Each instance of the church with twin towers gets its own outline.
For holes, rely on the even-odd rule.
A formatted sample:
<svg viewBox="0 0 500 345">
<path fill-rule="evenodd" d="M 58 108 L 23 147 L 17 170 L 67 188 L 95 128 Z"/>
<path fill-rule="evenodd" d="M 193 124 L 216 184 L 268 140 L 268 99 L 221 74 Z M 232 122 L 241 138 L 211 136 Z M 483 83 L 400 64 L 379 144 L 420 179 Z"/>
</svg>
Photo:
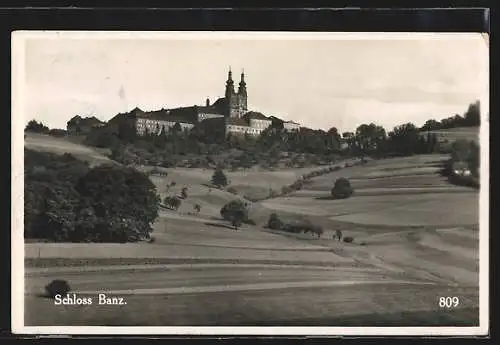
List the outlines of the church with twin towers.
<svg viewBox="0 0 500 345">
<path fill-rule="evenodd" d="M 196 126 L 204 130 L 207 135 L 238 134 L 258 136 L 273 123 L 273 119 L 259 112 L 248 111 L 248 94 L 244 70 L 240 75 L 240 79 L 236 88 L 231 68 L 229 68 L 225 85 L 224 97 L 218 99 L 212 103 L 208 97 L 204 106 L 195 105 L 191 106 L 156 110 L 152 111 L 143 111 L 137 107 L 128 113 L 116 115 L 109 123 L 117 123 L 126 121 L 134 125 L 138 135 L 168 133 L 174 126 L 183 130 L 191 130 Z M 291 131 L 300 129 L 300 125 L 292 121 L 283 121 L 284 128 Z"/>
<path fill-rule="evenodd" d="M 227 82 L 226 80 L 225 98 L 228 104 L 228 117 L 233 118 L 239 118 L 245 115 L 248 109 L 247 104 L 247 97 L 248 97 L 245 79 L 244 71 L 242 71 L 239 84 L 238 85 L 238 90 L 236 93 L 235 91 L 231 68 L 229 68 L 228 77 Z"/>
</svg>

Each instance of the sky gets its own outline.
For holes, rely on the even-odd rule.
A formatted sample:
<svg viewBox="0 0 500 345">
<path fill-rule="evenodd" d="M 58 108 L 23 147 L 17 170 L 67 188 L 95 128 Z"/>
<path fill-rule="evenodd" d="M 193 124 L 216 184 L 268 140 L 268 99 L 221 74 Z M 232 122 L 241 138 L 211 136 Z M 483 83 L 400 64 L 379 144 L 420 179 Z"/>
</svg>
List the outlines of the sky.
<svg viewBox="0 0 500 345">
<path fill-rule="evenodd" d="M 204 105 L 207 97 L 213 102 L 224 95 L 228 69 L 232 68 L 235 85 L 239 82 L 240 73 L 244 69 L 247 84 L 249 109 L 296 122 L 308 127 L 326 129 L 336 127 L 341 131 L 352 131 L 361 124 L 373 122 L 390 130 L 397 125 L 410 122 L 420 126 L 430 118 L 439 119 L 464 113 L 470 103 L 480 99 L 483 112 L 489 108 L 488 91 L 488 46 L 480 34 L 389 35 L 385 34 L 332 34 L 158 33 L 154 34 L 138 33 L 76 33 L 26 32 L 13 38 L 23 42 L 24 54 L 14 51 L 13 60 L 22 61 L 23 73 L 14 78 L 13 87 L 22 95 L 24 122 L 35 119 L 52 128 L 65 128 L 67 121 L 75 115 L 94 116 L 105 121 L 117 114 L 138 107 L 146 111 L 181 106 Z"/>
</svg>

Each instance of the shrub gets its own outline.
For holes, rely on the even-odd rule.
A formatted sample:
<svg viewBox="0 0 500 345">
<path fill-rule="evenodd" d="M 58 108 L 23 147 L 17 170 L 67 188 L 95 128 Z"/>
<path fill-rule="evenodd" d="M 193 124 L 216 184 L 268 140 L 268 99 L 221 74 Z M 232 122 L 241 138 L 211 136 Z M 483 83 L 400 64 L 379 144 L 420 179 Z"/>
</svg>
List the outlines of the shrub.
<svg viewBox="0 0 500 345">
<path fill-rule="evenodd" d="M 279 193 L 276 191 L 272 189 L 269 190 L 268 198 L 275 198 L 279 196 Z"/>
<path fill-rule="evenodd" d="M 277 230 L 281 230 L 284 226 L 284 223 L 281 221 L 276 213 L 272 213 L 269 218 L 268 223 L 268 228 Z"/>
<path fill-rule="evenodd" d="M 344 178 L 340 178 L 338 179 L 337 179 L 331 191 L 332 196 L 336 199 L 341 199 L 350 197 L 353 193 L 353 189 L 348 179 Z"/>
<path fill-rule="evenodd" d="M 283 186 L 281 190 L 283 195 L 286 195 L 291 193 L 292 191 L 293 193 L 293 189 L 291 187 L 287 186 Z"/>
<path fill-rule="evenodd" d="M 165 205 L 170 208 L 177 211 L 181 205 L 182 204 L 182 200 L 175 196 L 166 196 L 164 200 Z"/>
<path fill-rule="evenodd" d="M 238 193 L 238 191 L 233 187 L 229 187 L 227 190 L 228 192 L 234 195 L 237 195 Z"/>
<path fill-rule="evenodd" d="M 228 185 L 228 181 L 227 178 L 222 170 L 223 169 L 217 168 L 213 173 L 211 181 L 213 185 L 218 186 L 226 186 Z"/>
<path fill-rule="evenodd" d="M 195 210 L 197 214 L 201 211 L 201 206 L 199 204 L 195 204 L 194 207 Z"/>
<path fill-rule="evenodd" d="M 224 220 L 232 221 L 235 216 L 235 215 L 239 217 L 242 216 L 242 221 L 247 221 L 248 219 L 248 210 L 246 205 L 247 204 L 240 200 L 233 200 L 225 205 L 221 208 L 220 213 Z"/>
<path fill-rule="evenodd" d="M 354 238 L 350 236 L 347 236 L 343 237 L 343 242 L 348 243 L 352 243 L 354 240 Z"/>
<path fill-rule="evenodd" d="M 256 223 L 256 222 L 251 219 L 247 219 L 244 221 L 242 222 L 249 225 L 254 225 L 255 227 Z"/>
<path fill-rule="evenodd" d="M 237 230 L 244 222 L 245 214 L 243 210 L 236 210 L 232 215 L 232 217 L 231 222 L 235 229 Z"/>
<path fill-rule="evenodd" d="M 148 243 L 155 243 L 156 239 L 155 237 L 150 237 L 148 241 Z"/>
<path fill-rule="evenodd" d="M 56 137 L 63 137 L 67 135 L 67 132 L 65 130 L 61 129 L 50 129 L 48 133 L 50 135 Z"/>
<path fill-rule="evenodd" d="M 67 294 L 70 290 L 70 286 L 66 280 L 53 280 L 53 281 L 46 285 L 45 288 L 46 293 L 49 297 L 54 298 L 58 295 L 63 295 Z"/>
<path fill-rule="evenodd" d="M 187 187 L 183 187 L 181 191 L 181 195 L 183 199 L 185 199 L 189 196 L 188 195 L 187 193 L 188 189 Z"/>
</svg>

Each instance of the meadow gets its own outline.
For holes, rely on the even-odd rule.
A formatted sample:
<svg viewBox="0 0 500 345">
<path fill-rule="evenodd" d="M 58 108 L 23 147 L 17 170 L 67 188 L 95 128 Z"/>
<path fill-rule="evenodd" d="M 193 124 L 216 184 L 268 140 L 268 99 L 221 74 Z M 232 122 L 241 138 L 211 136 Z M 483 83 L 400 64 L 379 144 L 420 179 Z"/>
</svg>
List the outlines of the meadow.
<svg viewBox="0 0 500 345">
<path fill-rule="evenodd" d="M 155 243 L 97 244 L 25 243 L 25 256 L 28 267 L 26 283 L 26 320 L 29 324 L 122 325 L 153 325 L 320 324 L 329 323 L 357 325 L 423 322 L 442 325 L 476 324 L 478 318 L 479 212 L 477 190 L 451 185 L 437 173 L 445 155 L 421 155 L 417 156 L 368 161 L 366 165 L 358 165 L 313 178 L 301 190 L 282 197 L 272 198 L 259 202 L 250 202 L 250 217 L 257 225 L 245 225 L 237 232 L 220 219 L 219 211 L 224 204 L 242 196 L 206 186 L 213 172 L 207 169 L 166 169 L 168 176 L 150 176 L 162 197 L 178 193 L 184 187 L 188 187 L 188 196 L 177 212 L 162 209 L 154 228 Z M 104 289 L 128 292 L 129 305 L 120 308 L 100 307 L 54 307 L 50 301 L 36 296 L 45 283 L 53 279 L 66 277 L 75 291 L 90 292 Z M 239 171 L 226 173 L 231 185 L 246 192 L 280 188 L 296 180 L 308 169 L 288 169 L 280 171 Z M 325 228 L 322 238 L 265 229 L 268 216 L 274 212 L 285 218 L 307 219 Z M 98 164 L 107 160 L 102 154 L 75 144 L 44 144 L 44 139 L 26 139 L 26 147 L 84 156 Z M 350 199 L 332 201 L 329 191 L 338 177 L 347 177 L 356 191 Z M 437 308 L 437 297 L 451 294 L 463 295 L 463 302 L 453 315 Z M 113 265 L 117 270 L 103 268 L 105 273 L 87 272 L 77 266 L 79 261 L 93 266 Z M 332 239 L 336 229 L 354 238 L 353 243 L 344 243 Z M 186 264 L 193 267 L 149 272 L 151 268 L 173 264 Z M 123 269 L 128 265 L 147 265 L 148 269 L 137 268 L 133 277 Z M 210 269 L 196 269 L 196 265 L 205 263 L 216 265 Z M 225 285 L 227 290 L 216 292 L 209 287 Z M 329 267 L 332 271 L 317 271 L 316 266 Z M 194 213 L 195 204 L 202 206 L 199 214 Z M 55 266 L 66 266 L 67 271 L 58 271 Z M 258 269 L 244 265 L 261 264 Z M 186 289 L 194 284 L 199 290 Z M 166 188 L 173 181 L 177 182 L 174 187 Z"/>
</svg>

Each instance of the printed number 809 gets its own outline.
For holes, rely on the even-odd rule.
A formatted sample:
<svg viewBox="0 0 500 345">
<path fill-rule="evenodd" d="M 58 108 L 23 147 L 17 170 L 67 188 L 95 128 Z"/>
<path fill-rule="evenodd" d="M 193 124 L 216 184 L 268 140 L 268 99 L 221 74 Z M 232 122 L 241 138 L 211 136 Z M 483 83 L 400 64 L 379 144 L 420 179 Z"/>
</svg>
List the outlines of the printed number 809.
<svg viewBox="0 0 500 345">
<path fill-rule="evenodd" d="M 458 306 L 460 302 L 458 297 L 454 296 L 455 297 L 439 297 L 439 307 L 444 308 L 454 308 Z"/>
</svg>

